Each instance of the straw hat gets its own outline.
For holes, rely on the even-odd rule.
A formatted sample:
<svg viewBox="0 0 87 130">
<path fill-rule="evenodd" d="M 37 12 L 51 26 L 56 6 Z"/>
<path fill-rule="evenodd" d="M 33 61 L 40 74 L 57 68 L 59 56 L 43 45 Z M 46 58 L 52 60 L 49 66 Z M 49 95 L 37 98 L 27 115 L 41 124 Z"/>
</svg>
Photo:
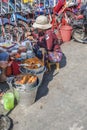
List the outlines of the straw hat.
<svg viewBox="0 0 87 130">
<path fill-rule="evenodd" d="M 51 28 L 52 26 L 49 22 L 46 16 L 42 15 L 41 15 L 37 17 L 36 20 L 36 21 L 33 25 L 34 28 L 42 29 L 45 30 Z"/>
</svg>

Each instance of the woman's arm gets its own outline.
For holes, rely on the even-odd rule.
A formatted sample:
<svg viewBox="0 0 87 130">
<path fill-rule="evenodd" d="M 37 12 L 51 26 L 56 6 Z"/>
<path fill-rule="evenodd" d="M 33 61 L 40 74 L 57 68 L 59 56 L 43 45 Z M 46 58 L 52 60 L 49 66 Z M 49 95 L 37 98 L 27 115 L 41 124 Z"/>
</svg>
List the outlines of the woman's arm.
<svg viewBox="0 0 87 130">
<path fill-rule="evenodd" d="M 51 31 L 47 32 L 49 31 L 47 31 L 45 36 L 47 49 L 48 51 L 52 51 L 53 49 L 53 36 Z"/>
</svg>

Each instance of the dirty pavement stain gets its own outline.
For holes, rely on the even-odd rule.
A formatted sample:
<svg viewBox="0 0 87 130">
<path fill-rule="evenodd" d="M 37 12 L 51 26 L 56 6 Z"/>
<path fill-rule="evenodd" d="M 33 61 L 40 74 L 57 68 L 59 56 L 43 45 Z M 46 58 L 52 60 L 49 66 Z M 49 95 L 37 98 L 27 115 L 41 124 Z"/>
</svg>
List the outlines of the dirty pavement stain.
<svg viewBox="0 0 87 130">
<path fill-rule="evenodd" d="M 73 124 L 72 128 L 71 126 L 69 130 L 83 130 L 83 126 L 78 126 L 78 124 L 76 123 L 74 124 Z"/>
</svg>

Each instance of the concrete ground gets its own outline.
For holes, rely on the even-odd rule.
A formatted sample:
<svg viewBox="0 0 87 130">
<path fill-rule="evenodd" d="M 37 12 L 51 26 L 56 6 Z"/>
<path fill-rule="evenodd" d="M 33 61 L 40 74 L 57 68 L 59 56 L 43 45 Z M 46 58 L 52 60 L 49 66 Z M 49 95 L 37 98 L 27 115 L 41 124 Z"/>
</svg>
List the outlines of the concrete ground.
<svg viewBox="0 0 87 130">
<path fill-rule="evenodd" d="M 42 85 L 39 89 L 37 95 L 36 102 L 32 105 L 28 107 L 24 107 L 19 105 L 13 110 L 9 116 L 14 120 L 14 125 L 13 130 L 87 130 L 87 45 L 77 43 L 73 41 L 72 41 L 68 43 L 64 43 L 62 46 L 62 49 L 64 53 L 63 59 L 62 61 L 60 70 L 58 74 L 56 74 L 56 71 L 53 71 L 48 74 L 45 75 L 44 78 Z"/>
</svg>

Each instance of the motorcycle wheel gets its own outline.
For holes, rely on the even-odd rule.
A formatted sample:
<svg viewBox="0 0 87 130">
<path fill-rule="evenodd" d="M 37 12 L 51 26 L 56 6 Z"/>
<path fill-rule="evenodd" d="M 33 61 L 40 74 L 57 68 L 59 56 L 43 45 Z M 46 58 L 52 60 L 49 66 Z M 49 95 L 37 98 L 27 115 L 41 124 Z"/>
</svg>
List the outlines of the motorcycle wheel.
<svg viewBox="0 0 87 130">
<path fill-rule="evenodd" d="M 19 42 L 23 40 L 24 39 L 24 35 L 26 31 L 30 31 L 29 30 L 28 24 L 23 21 L 19 20 L 17 22 L 17 26 L 13 27 L 12 31 L 13 29 L 13 36 L 14 34 L 13 38 L 14 36 L 14 41 L 18 41 Z"/>
<path fill-rule="evenodd" d="M 87 43 L 87 41 L 85 41 L 85 32 L 83 28 L 76 28 L 73 30 L 72 37 L 75 41 L 76 41 L 80 43 Z"/>
<path fill-rule="evenodd" d="M 13 41 L 13 29 L 11 29 L 15 26 L 10 24 L 6 24 L 4 25 L 5 31 L 5 39 L 12 41 Z"/>
<path fill-rule="evenodd" d="M 18 40 L 19 42 L 23 33 L 22 28 L 21 26 L 23 25 L 20 26 L 19 24 L 16 26 L 7 24 L 3 27 L 5 27 L 5 34 L 6 40 L 8 37 L 10 41 L 10 35 L 11 37 L 11 42 L 12 40 L 15 41 L 17 40 L 17 36 L 18 36 Z M 7 34 L 9 34 L 9 38 L 8 35 Z"/>
<path fill-rule="evenodd" d="M 0 130 L 12 130 L 13 126 L 13 120 L 9 117 L 5 115 L 0 115 Z"/>
<path fill-rule="evenodd" d="M 4 26 L 6 34 L 7 33 L 11 32 L 12 34 L 12 28 L 15 26 L 10 24 L 5 24 Z"/>
<path fill-rule="evenodd" d="M 17 26 L 23 28 L 23 31 L 29 31 L 29 27 L 27 23 L 23 21 L 19 20 L 17 22 Z"/>
<path fill-rule="evenodd" d="M 13 42 L 13 36 L 9 33 L 5 33 L 5 39 L 9 41 Z"/>
<path fill-rule="evenodd" d="M 17 27 L 21 32 L 20 35 L 20 40 L 18 41 L 22 41 L 24 38 L 26 32 L 29 31 L 30 31 L 30 29 L 28 23 L 24 22 L 25 21 L 18 20 Z"/>
</svg>

